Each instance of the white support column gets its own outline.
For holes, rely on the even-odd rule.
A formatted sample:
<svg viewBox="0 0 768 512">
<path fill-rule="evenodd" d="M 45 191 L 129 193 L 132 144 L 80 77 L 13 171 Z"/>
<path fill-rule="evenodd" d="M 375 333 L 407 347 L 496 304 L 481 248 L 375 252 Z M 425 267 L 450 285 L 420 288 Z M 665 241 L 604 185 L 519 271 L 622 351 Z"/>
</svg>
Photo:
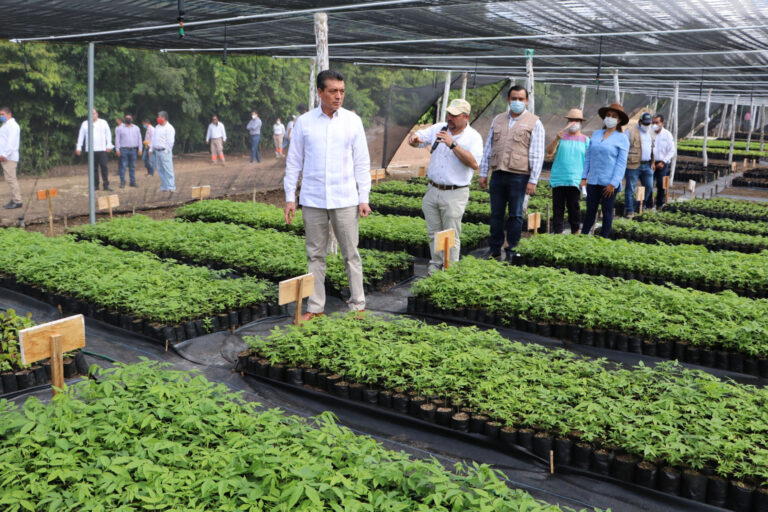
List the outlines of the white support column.
<svg viewBox="0 0 768 512">
<path fill-rule="evenodd" d="M 651 110 L 652 115 L 656 115 L 657 114 L 658 100 L 658 96 L 654 96 L 653 102 L 651 106 Z"/>
<path fill-rule="evenodd" d="M 309 110 L 313 110 L 317 105 L 317 91 L 316 86 L 317 66 L 317 58 L 311 58 L 311 66 L 309 80 Z"/>
<path fill-rule="evenodd" d="M 462 73 L 461 90 L 461 99 L 466 99 L 466 95 L 467 83 L 468 74 L 469 73 L 466 72 Z"/>
<path fill-rule="evenodd" d="M 88 129 L 88 142 L 87 146 L 88 156 L 88 167 L 89 211 L 89 216 L 90 224 L 95 224 L 96 220 L 95 215 L 95 171 L 93 126 L 94 96 L 94 63 L 95 59 L 94 52 L 94 42 L 88 42 L 88 73 L 87 77 Z"/>
<path fill-rule="evenodd" d="M 451 80 L 451 72 L 447 70 L 444 87 L 444 92 L 442 98 L 442 104 L 440 112 L 439 122 L 443 123 L 446 119 L 446 112 L 449 101 L 450 88 Z"/>
<path fill-rule="evenodd" d="M 621 104 L 621 98 L 619 80 L 618 69 L 613 69 L 613 86 L 614 90 L 615 102 Z"/>
<path fill-rule="evenodd" d="M 582 112 L 584 111 L 586 96 L 587 89 L 586 86 L 581 86 L 581 93 L 580 104 L 579 108 Z"/>
<path fill-rule="evenodd" d="M 678 129 L 679 125 L 678 120 L 678 108 L 679 86 L 679 81 L 674 81 L 674 90 L 671 109 L 673 112 L 674 127 L 673 136 L 674 143 L 677 144 L 678 136 Z M 675 152 L 670 165 L 669 185 L 671 186 L 674 182 L 675 171 L 676 169 L 677 152 Z"/>
<path fill-rule="evenodd" d="M 691 126 L 690 131 L 688 135 L 688 138 L 692 138 L 694 134 L 695 131 L 697 118 L 700 104 L 700 101 L 697 101 L 696 103 L 694 112 Z"/>
<path fill-rule="evenodd" d="M 735 144 L 736 126 L 736 116 L 732 114 L 731 118 L 730 135 L 731 140 L 730 145 L 728 161 L 729 165 L 733 163 L 733 153 Z M 737 94 L 734 99 L 733 106 L 733 114 L 737 113 L 738 107 L 739 95 Z"/>
<path fill-rule="evenodd" d="M 748 134 L 746 146 L 746 150 L 748 151 L 750 150 L 751 140 L 755 122 L 755 109 L 754 100 L 753 96 L 750 100 L 750 118 Z"/>
<path fill-rule="evenodd" d="M 725 127 L 730 105 L 727 103 L 725 103 L 722 108 L 719 126 L 717 136 L 718 139 L 723 139 L 725 132 Z"/>
<path fill-rule="evenodd" d="M 765 117 L 765 104 L 762 104 L 760 110 L 760 145 L 759 149 L 761 152 L 764 151 L 765 133 L 765 126 L 766 122 Z"/>
<path fill-rule="evenodd" d="M 705 168 L 708 166 L 707 149 L 708 130 L 709 122 L 711 99 L 712 94 L 713 90 L 709 88 L 705 105 L 704 121 L 703 132 L 703 149 L 702 151 L 703 165 Z"/>
<path fill-rule="evenodd" d="M 732 134 L 735 134 L 737 124 L 737 120 L 739 108 L 738 104 L 734 103 L 731 108 L 731 115 L 730 120 L 727 126 L 728 131 L 726 136 L 730 139 Z"/>
<path fill-rule="evenodd" d="M 626 91 L 621 91 L 621 99 L 620 103 L 623 107 L 624 104 Z"/>
<path fill-rule="evenodd" d="M 527 110 L 532 113 L 535 113 L 535 101 L 534 88 L 535 84 L 533 64 L 533 50 L 529 49 L 526 52 L 526 89 L 528 93 L 528 103 Z"/>
<path fill-rule="evenodd" d="M 328 31 L 328 21 L 327 14 L 323 12 L 314 13 L 314 28 L 316 44 L 317 66 L 318 73 L 325 70 L 329 69 Z"/>
</svg>

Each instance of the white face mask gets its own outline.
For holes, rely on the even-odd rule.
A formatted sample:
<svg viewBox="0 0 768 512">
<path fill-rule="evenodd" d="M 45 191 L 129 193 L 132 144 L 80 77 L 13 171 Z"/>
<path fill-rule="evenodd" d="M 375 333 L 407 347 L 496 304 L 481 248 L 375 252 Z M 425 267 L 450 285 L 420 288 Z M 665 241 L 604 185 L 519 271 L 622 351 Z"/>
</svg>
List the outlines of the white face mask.
<svg viewBox="0 0 768 512">
<path fill-rule="evenodd" d="M 252 119 L 254 119 L 254 121 L 257 117 L 257 115 L 252 115 Z"/>
<path fill-rule="evenodd" d="M 654 131 L 658 133 L 661 130 L 661 126 L 659 125 L 653 125 L 653 127 Z"/>
<path fill-rule="evenodd" d="M 649 128 L 649 125 L 641 125 L 643 124 L 639 125 L 640 130 L 644 133 L 648 132 Z"/>
<path fill-rule="evenodd" d="M 618 119 L 610 117 L 606 117 L 605 119 L 604 117 L 604 122 L 605 126 L 609 129 L 614 128 L 616 127 L 618 123 Z"/>
<path fill-rule="evenodd" d="M 568 129 L 571 133 L 575 133 L 579 131 L 581 128 L 581 123 L 573 123 Z"/>
</svg>

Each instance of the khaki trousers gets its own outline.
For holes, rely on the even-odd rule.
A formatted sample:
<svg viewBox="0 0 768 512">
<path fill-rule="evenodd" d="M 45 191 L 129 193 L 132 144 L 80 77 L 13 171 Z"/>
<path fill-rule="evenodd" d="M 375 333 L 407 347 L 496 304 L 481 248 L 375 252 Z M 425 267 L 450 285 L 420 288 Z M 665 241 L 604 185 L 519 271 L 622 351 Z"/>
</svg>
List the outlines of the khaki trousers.
<svg viewBox="0 0 768 512">
<path fill-rule="evenodd" d="M 360 310 L 365 309 L 362 262 L 357 248 L 359 237 L 358 223 L 359 219 L 358 206 L 334 209 L 323 209 L 304 206 L 302 211 L 305 230 L 306 247 L 308 263 L 308 271 L 314 275 L 314 293 L 308 300 L 307 312 L 314 313 L 323 313 L 326 299 L 325 288 L 326 258 L 328 251 L 329 231 L 329 221 L 332 226 L 344 261 L 351 295 L 347 305 L 352 310 Z"/>
<path fill-rule="evenodd" d="M 451 190 L 441 190 L 429 184 L 428 190 L 422 201 L 422 210 L 424 214 L 429 239 L 431 255 L 428 272 L 431 274 L 442 269 L 444 261 L 444 251 L 436 247 L 436 233 L 448 229 L 455 229 L 455 247 L 450 249 L 449 261 L 458 261 L 460 254 L 461 221 L 469 198 L 469 187 Z"/>
<path fill-rule="evenodd" d="M 224 160 L 223 147 L 223 138 L 214 138 L 210 139 L 210 149 L 213 162 L 219 159 Z"/>
<path fill-rule="evenodd" d="M 0 162 L 5 180 L 10 189 L 13 201 L 20 203 L 22 202 L 22 198 L 16 174 L 17 168 L 17 162 L 8 160 Z"/>
</svg>

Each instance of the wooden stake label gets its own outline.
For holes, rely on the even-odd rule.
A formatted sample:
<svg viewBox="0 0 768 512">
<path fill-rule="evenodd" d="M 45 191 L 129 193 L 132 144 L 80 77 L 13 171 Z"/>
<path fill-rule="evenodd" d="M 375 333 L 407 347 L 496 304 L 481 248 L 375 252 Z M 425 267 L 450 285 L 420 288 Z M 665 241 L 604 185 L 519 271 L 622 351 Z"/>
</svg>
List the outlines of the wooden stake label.
<svg viewBox="0 0 768 512">
<path fill-rule="evenodd" d="M 669 189 L 669 176 L 664 176 L 663 179 L 662 186 L 665 190 Z"/>
<path fill-rule="evenodd" d="M 533 230 L 534 234 L 535 235 L 540 227 L 541 223 L 541 212 L 537 212 L 533 213 L 529 213 L 527 217 L 527 230 Z"/>
<path fill-rule="evenodd" d="M 386 178 L 386 169 L 382 168 L 377 168 L 379 169 L 371 169 L 370 174 L 371 172 L 371 177 L 375 182 L 375 184 L 378 184 L 379 179 L 383 179 Z"/>
<path fill-rule="evenodd" d="M 22 364 L 27 365 L 47 358 L 51 358 L 52 387 L 61 389 L 64 385 L 63 372 L 63 353 L 85 347 L 85 331 L 83 314 L 77 315 L 35 326 L 19 331 L 19 340 Z"/>
<path fill-rule="evenodd" d="M 691 179 L 691 180 L 688 181 L 688 189 L 691 193 L 693 196 L 696 186 L 696 181 Z"/>
<path fill-rule="evenodd" d="M 58 189 L 56 188 L 40 190 L 36 192 L 38 200 L 47 200 L 47 204 L 49 217 L 49 224 L 50 236 L 53 236 L 54 232 L 53 227 L 53 220 L 52 205 L 51 198 L 58 196 Z"/>
<path fill-rule="evenodd" d="M 302 299 L 311 296 L 314 292 L 314 278 L 313 274 L 309 273 L 304 275 L 279 282 L 279 305 L 284 305 L 292 302 L 296 302 L 296 309 L 294 317 L 294 322 L 297 326 L 301 321 Z"/>
<path fill-rule="evenodd" d="M 113 209 L 119 206 L 120 204 L 118 195 L 114 194 L 113 195 L 98 197 L 98 209 L 101 210 L 108 209 L 109 213 L 111 219 L 113 215 Z"/>
<path fill-rule="evenodd" d="M 635 196 L 635 200 L 638 201 L 644 201 L 645 197 L 645 187 L 643 186 L 638 186 L 636 190 Z"/>
<path fill-rule="evenodd" d="M 418 169 L 417 175 L 418 177 L 422 177 L 426 176 L 426 169 L 428 169 L 424 166 L 419 166 Z"/>
<path fill-rule="evenodd" d="M 209 184 L 204 186 L 197 186 L 191 187 L 191 197 L 194 199 L 202 200 L 211 196 L 211 188 Z"/>
<path fill-rule="evenodd" d="M 450 264 L 450 249 L 455 246 L 455 233 L 454 229 L 449 229 L 436 233 L 436 247 L 438 251 L 441 250 L 444 252 L 444 265 L 443 270 L 448 269 Z"/>
</svg>

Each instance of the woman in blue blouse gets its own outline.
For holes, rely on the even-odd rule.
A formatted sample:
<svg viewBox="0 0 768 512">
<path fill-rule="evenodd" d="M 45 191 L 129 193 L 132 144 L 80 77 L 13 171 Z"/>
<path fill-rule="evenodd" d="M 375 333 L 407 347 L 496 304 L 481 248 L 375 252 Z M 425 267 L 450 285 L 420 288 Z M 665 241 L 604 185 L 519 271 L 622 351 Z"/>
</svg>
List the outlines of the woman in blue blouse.
<svg viewBox="0 0 768 512">
<path fill-rule="evenodd" d="M 602 237 L 609 237 L 611 231 L 615 198 L 625 173 L 629 147 L 629 142 L 627 138 L 622 132 L 622 126 L 626 125 L 629 120 L 621 105 L 617 103 L 599 109 L 599 115 L 604 121 L 604 128 L 595 131 L 592 136 L 586 154 L 581 183 L 582 187 L 587 186 L 587 208 L 582 233 L 588 234 L 595 222 L 598 206 L 602 206 L 603 219 L 602 224 Z"/>
</svg>

